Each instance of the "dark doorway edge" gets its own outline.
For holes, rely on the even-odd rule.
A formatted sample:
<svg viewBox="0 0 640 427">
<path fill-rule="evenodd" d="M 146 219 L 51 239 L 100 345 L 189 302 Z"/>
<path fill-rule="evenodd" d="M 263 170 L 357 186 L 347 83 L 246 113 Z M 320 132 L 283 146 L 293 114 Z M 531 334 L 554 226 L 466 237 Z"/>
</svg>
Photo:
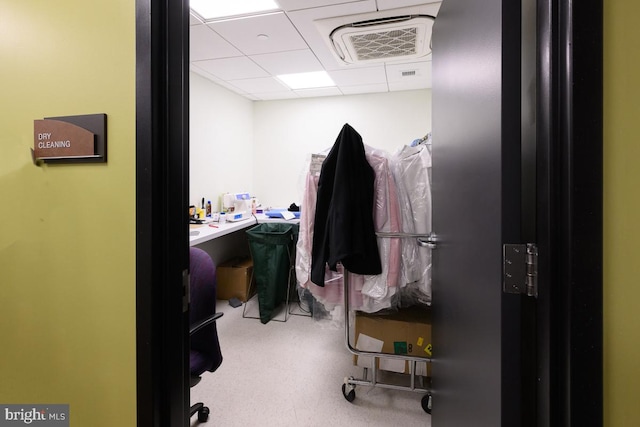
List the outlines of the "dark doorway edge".
<svg viewBox="0 0 640 427">
<path fill-rule="evenodd" d="M 136 310 L 137 426 L 188 426 L 189 387 L 188 378 L 188 323 L 183 304 L 185 279 L 188 268 L 188 189 L 189 157 L 188 98 L 189 6 L 187 0 L 136 0 Z"/>
<path fill-rule="evenodd" d="M 538 118 L 538 163 L 540 167 L 538 177 L 538 199 L 549 201 L 538 205 L 538 230 L 540 253 L 540 285 L 538 339 L 539 380 L 538 404 L 539 410 L 538 425 L 603 425 L 603 419 L 603 188 L 603 52 L 602 0 L 587 0 L 582 2 L 542 0 L 538 2 L 539 87 Z"/>
</svg>

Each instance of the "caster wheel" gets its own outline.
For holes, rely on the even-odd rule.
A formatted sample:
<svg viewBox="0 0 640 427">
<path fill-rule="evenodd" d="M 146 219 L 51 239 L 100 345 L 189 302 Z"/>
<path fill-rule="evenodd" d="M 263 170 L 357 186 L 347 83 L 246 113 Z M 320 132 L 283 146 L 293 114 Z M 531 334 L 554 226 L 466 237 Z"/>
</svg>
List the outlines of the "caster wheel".
<svg viewBox="0 0 640 427">
<path fill-rule="evenodd" d="M 432 397 L 431 394 L 427 394 L 423 396 L 421 400 L 421 404 L 423 409 L 426 413 L 431 414 L 432 401 Z"/>
<path fill-rule="evenodd" d="M 356 396 L 355 391 L 355 389 L 350 386 L 348 393 L 347 390 L 347 385 L 343 383 L 342 387 L 342 391 L 343 395 L 348 402 L 352 402 L 354 401 Z"/>
<path fill-rule="evenodd" d="M 201 422 L 206 422 L 208 419 L 210 412 L 209 408 L 208 407 L 204 407 L 199 411 L 198 412 L 198 421 Z"/>
</svg>

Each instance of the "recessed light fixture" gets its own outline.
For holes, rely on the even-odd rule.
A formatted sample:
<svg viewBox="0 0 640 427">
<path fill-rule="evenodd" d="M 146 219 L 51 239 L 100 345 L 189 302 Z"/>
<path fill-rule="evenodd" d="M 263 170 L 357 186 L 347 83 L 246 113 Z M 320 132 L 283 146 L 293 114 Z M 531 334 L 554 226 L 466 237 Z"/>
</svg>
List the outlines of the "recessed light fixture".
<svg viewBox="0 0 640 427">
<path fill-rule="evenodd" d="M 246 15 L 254 13 L 265 12 L 279 10 L 279 7 L 274 0 L 244 0 L 240 1 L 218 0 L 190 0 L 190 7 L 199 15 L 206 20 L 227 17 Z"/>
<path fill-rule="evenodd" d="M 289 74 L 275 76 L 292 89 L 294 90 L 335 86 L 335 84 L 326 71 L 318 71 L 316 72 L 312 72 Z"/>
</svg>

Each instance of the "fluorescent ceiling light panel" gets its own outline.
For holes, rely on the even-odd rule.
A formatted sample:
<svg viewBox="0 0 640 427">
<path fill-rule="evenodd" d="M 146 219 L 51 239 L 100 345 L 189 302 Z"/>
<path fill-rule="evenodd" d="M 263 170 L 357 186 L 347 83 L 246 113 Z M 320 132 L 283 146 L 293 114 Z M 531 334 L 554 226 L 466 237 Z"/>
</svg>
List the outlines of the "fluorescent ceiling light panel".
<svg viewBox="0 0 640 427">
<path fill-rule="evenodd" d="M 318 71 L 314 72 L 300 73 L 279 75 L 276 77 L 283 82 L 293 90 L 335 86 L 335 84 L 326 71 Z"/>
<path fill-rule="evenodd" d="M 279 10 L 279 5 L 273 0 L 190 0 L 190 7 L 203 18 L 206 20 L 217 18 L 228 17 L 270 11 Z"/>
</svg>

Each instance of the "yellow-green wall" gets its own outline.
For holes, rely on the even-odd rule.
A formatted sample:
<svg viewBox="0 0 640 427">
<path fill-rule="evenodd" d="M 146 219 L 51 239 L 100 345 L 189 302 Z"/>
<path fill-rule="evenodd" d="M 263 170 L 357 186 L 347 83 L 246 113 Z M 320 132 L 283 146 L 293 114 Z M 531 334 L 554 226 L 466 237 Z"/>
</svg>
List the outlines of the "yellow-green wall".
<svg viewBox="0 0 640 427">
<path fill-rule="evenodd" d="M 604 395 L 605 425 L 611 427 L 640 426 L 640 228 L 640 26 L 637 19 L 640 14 L 640 3 L 629 0 L 604 1 L 605 12 L 604 17 Z"/>
<path fill-rule="evenodd" d="M 131 0 L 0 0 L 0 250 L 0 403 L 70 403 L 70 421 L 73 426 L 134 426 L 136 422 L 135 313 L 135 2 Z M 105 112 L 108 117 L 108 164 L 34 166 L 29 153 L 33 143 L 33 120 L 51 116 L 88 114 Z"/>
</svg>

